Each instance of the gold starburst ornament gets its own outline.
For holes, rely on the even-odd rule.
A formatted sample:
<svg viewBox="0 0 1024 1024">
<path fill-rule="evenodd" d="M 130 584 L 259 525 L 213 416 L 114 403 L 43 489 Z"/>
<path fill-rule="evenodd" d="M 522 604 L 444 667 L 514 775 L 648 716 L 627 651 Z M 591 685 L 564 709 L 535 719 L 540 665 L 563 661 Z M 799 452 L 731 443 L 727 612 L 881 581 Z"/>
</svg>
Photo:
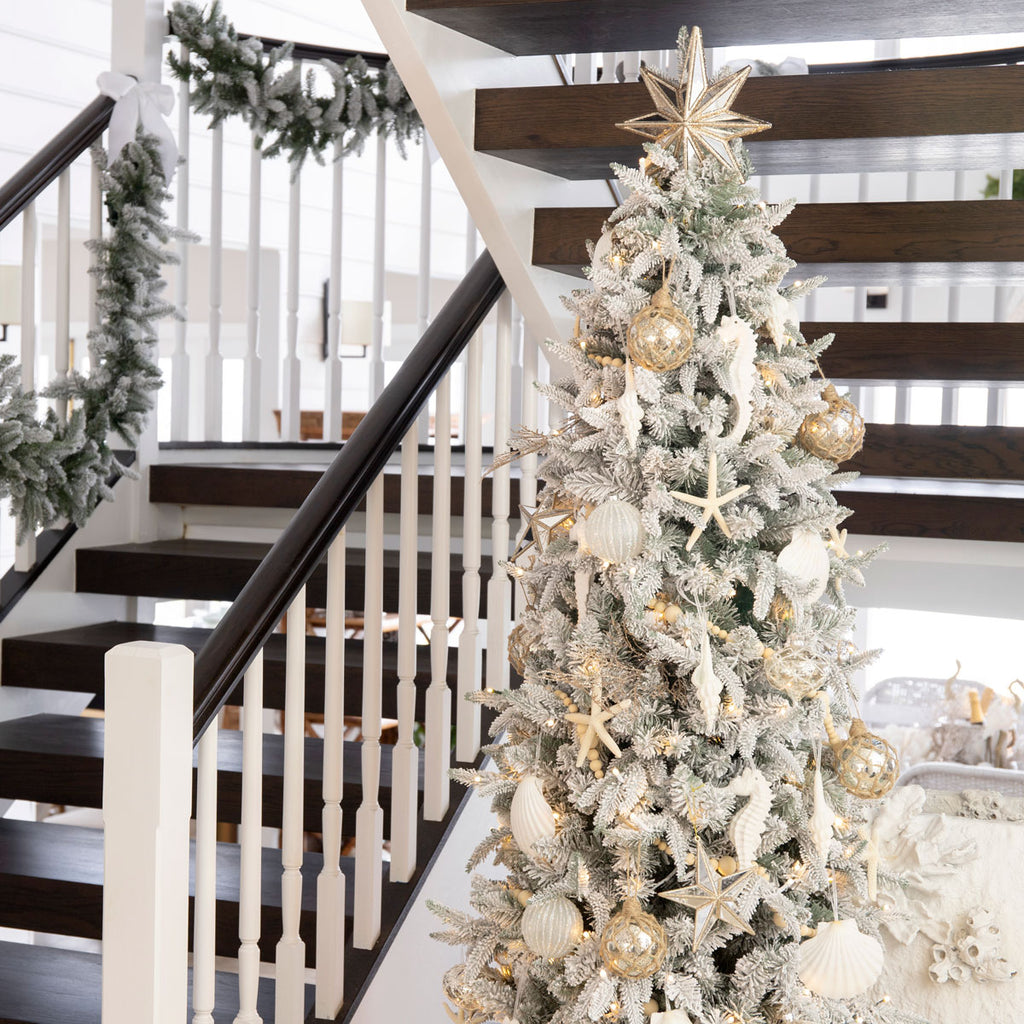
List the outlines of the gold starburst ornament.
<svg viewBox="0 0 1024 1024">
<path fill-rule="evenodd" d="M 710 157 L 742 177 L 742 172 L 730 145 L 730 141 L 769 129 L 772 124 L 734 112 L 732 106 L 751 69 L 746 67 L 709 84 L 701 30 L 695 27 L 690 34 L 684 58 L 684 74 L 678 82 L 648 67 L 641 69 L 641 77 L 655 105 L 655 112 L 615 125 L 620 128 L 653 140 L 674 153 L 686 170 Z"/>
</svg>

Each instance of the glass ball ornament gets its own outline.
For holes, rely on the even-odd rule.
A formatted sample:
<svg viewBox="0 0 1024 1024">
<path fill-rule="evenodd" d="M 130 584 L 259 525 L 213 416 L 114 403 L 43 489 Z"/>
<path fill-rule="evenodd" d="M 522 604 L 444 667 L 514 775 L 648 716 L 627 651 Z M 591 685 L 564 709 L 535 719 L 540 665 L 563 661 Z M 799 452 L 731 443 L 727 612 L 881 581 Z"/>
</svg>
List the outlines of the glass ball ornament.
<svg viewBox="0 0 1024 1024">
<path fill-rule="evenodd" d="M 864 420 L 855 405 L 848 399 L 839 396 L 833 384 L 829 383 L 821 393 L 828 406 L 824 411 L 808 415 L 799 428 L 798 439 L 801 446 L 812 455 L 838 463 L 845 461 L 862 449 L 865 433 Z"/>
<path fill-rule="evenodd" d="M 633 363 L 653 372 L 668 372 L 681 366 L 691 352 L 694 334 L 692 324 L 682 311 L 675 307 L 667 288 L 663 286 L 654 293 L 650 304 L 640 311 L 631 321 L 627 334 L 627 351 Z"/>
<path fill-rule="evenodd" d="M 787 644 L 774 652 L 772 657 L 764 661 L 764 671 L 770 685 L 776 689 L 788 695 L 795 703 L 819 691 L 823 681 L 823 665 L 814 650 L 800 644 Z"/>
<path fill-rule="evenodd" d="M 646 539 L 646 531 L 643 525 L 640 511 L 628 502 L 616 498 L 608 501 L 594 509 L 587 518 L 585 530 L 586 543 L 593 555 L 612 564 L 621 563 L 641 553 Z"/>
<path fill-rule="evenodd" d="M 576 904 L 563 896 L 555 896 L 546 899 L 529 902 L 524 910 L 521 921 L 522 936 L 527 946 L 538 955 L 550 958 L 566 957 L 583 938 L 583 918 Z"/>
<path fill-rule="evenodd" d="M 665 931 L 654 916 L 643 911 L 637 898 L 631 896 L 625 900 L 621 911 L 611 917 L 602 933 L 600 951 L 603 960 L 607 968 L 622 977 L 636 979 L 651 977 L 661 967 L 667 952 L 667 939 Z"/>
<path fill-rule="evenodd" d="M 900 773 L 899 758 L 894 748 L 885 740 L 869 731 L 861 719 L 853 719 L 850 726 L 849 737 L 844 740 L 839 738 L 833 729 L 828 735 L 836 760 L 835 769 L 838 780 L 851 795 L 863 799 L 878 799 L 889 793 L 895 785 Z"/>
</svg>

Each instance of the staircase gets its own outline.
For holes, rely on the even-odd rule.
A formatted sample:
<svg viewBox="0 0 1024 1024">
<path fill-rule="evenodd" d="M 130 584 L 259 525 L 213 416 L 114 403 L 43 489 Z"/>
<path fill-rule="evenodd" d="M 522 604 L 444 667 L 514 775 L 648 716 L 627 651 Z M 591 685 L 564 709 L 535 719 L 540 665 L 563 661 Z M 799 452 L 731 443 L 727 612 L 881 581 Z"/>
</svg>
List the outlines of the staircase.
<svg viewBox="0 0 1024 1024">
<path fill-rule="evenodd" d="M 571 289 L 610 208 L 596 204 L 609 161 L 634 162 L 640 149 L 613 124 L 648 112 L 647 92 L 636 83 L 532 86 L 519 82 L 478 90 L 473 104 L 452 105 L 462 60 L 452 29 L 498 50 L 523 55 L 669 47 L 678 27 L 679 5 L 657 0 L 636 4 L 566 0 L 407 0 L 382 0 L 370 13 L 428 123 L 464 195 L 537 337 L 548 333 L 539 296 Z M 262 648 L 262 708 L 282 713 L 289 704 L 289 661 L 305 661 L 305 714 L 329 711 L 331 640 L 266 634 L 305 584 L 304 605 L 321 608 L 340 598 L 343 608 L 480 618 L 510 591 L 485 553 L 468 588 L 471 559 L 444 531 L 421 550 L 399 545 L 394 518 L 496 523 L 494 551 L 508 550 L 508 522 L 521 500 L 518 480 L 487 477 L 480 493 L 470 486 L 480 459 L 478 434 L 475 456 L 467 443 L 464 475 L 448 473 L 443 452 L 433 473 L 418 470 L 409 438 L 403 446 L 402 473 L 393 459 L 365 500 L 377 472 L 364 471 L 345 493 L 368 538 L 346 547 L 341 591 L 323 555 L 345 515 L 315 535 L 316 559 L 273 593 L 279 605 L 243 634 L 247 655 L 195 699 L 205 725 L 221 705 L 243 705 L 242 668 Z M 862 72 L 749 81 L 741 109 L 775 124 L 749 147 L 760 174 L 954 169 L 1024 162 L 1024 118 L 1018 101 L 1024 68 L 1012 66 Z M 1024 427 L 872 424 L 868 447 L 851 465 L 865 475 L 838 496 L 852 510 L 851 533 L 964 541 L 1024 541 Z M 815 203 L 799 207 L 780 230 L 801 275 L 826 273 L 834 284 L 1012 283 L 1024 280 L 1024 202 Z M 346 893 L 344 998 L 337 1017 L 318 1016 L 312 984 L 301 995 L 303 1020 L 352 1019 L 381 953 L 459 808 L 463 788 L 438 780 L 451 762 L 448 718 L 464 677 L 457 648 L 416 647 L 412 690 L 396 644 L 380 643 L 378 634 L 344 643 L 344 715 L 428 723 L 433 752 L 420 750 L 414 806 L 444 805 L 440 815 L 419 815 L 414 872 L 402 882 L 382 878 L 378 939 L 359 949 L 353 939 L 365 897 L 354 857 L 340 858 Z M 1024 380 L 1024 327 L 1010 323 L 935 322 L 804 324 L 807 335 L 837 332 L 825 366 L 836 379 L 866 387 L 878 382 L 1016 383 Z M 103 930 L 103 839 L 97 830 L 0 818 L 0 926 L 98 940 Z M 278 544 L 190 537 L 185 535 L 81 549 L 75 558 L 77 592 L 143 598 L 236 601 L 258 568 L 284 559 Z M 950 2 L 771 5 L 699 0 L 684 15 L 702 26 L 709 46 L 784 41 L 939 34 L 964 31 L 961 6 Z M 0 724 L 0 797 L 90 808 L 103 807 L 104 722 L 101 718 L 40 715 Z M 4 686 L 90 692 L 95 711 L 106 708 L 104 657 L 112 647 L 144 641 L 181 646 L 210 659 L 225 632 L 111 621 L 3 640 L 0 659 Z M 217 509 L 220 522 L 243 526 L 268 510 L 298 510 L 325 476 L 321 465 L 177 462 L 167 449 L 149 468 L 149 502 L 174 510 Z M 100 1024 L 101 963 L 97 954 L 7 942 L 0 944 L 0 1024 Z M 191 844 L 190 915 L 212 923 L 212 954 L 235 959 L 245 923 L 243 846 L 204 833 Z M 320 852 L 289 853 L 285 867 L 301 876 L 299 904 L 284 908 L 281 850 L 262 848 L 256 932 L 263 961 L 273 961 L 293 913 L 306 967 L 315 967 L 322 928 L 315 885 L 326 861 Z M 285 768 L 296 733 L 261 737 L 261 825 L 280 829 L 291 812 L 303 833 L 324 831 L 324 740 L 299 731 L 304 771 L 298 787 Z M 194 768 L 193 816 L 230 826 L 246 823 L 245 734 L 219 729 L 215 773 Z M 339 786 L 347 836 L 367 805 L 388 823 L 399 789 L 392 747 L 380 747 L 379 789 L 364 783 L 379 751 L 372 735 L 369 744 L 345 743 Z M 542 205 L 529 214 L 529 230 L 504 219 L 509 203 L 535 182 L 544 197 L 579 195 L 586 206 Z M 240 1009 L 238 976 L 220 970 L 212 979 L 215 1022 L 232 1022 Z M 264 1021 L 294 1024 L 300 1017 L 279 1012 L 273 978 L 259 978 L 255 1009 Z M 1006 9 L 984 0 L 972 8 L 971 31 L 1004 28 Z M 476 686 L 504 655 L 501 630 L 476 678 Z M 496 366 L 510 365 L 508 325 L 498 326 Z M 197 882 L 195 863 L 212 860 L 216 884 Z M 513 422 L 506 398 L 496 413 L 496 437 Z M 203 806 L 204 778 L 214 780 L 215 817 Z M 367 429 L 352 442 L 389 457 Z M 380 669 L 377 688 L 363 688 L 367 667 Z M 454 333 L 453 322 L 438 316 L 436 331 Z M 404 411 L 428 396 L 439 374 Z M 514 182 L 501 199 L 493 183 Z"/>
</svg>

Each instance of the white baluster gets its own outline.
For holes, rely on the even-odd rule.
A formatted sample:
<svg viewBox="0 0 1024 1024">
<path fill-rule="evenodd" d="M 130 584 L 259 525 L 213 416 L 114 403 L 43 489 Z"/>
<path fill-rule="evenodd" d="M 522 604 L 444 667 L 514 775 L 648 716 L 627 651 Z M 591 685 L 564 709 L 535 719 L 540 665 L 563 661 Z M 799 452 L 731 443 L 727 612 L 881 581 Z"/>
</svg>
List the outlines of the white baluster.
<svg viewBox="0 0 1024 1024">
<path fill-rule="evenodd" d="M 326 624 L 326 652 L 324 676 L 323 815 L 322 833 L 323 866 L 317 883 L 316 1016 L 323 1019 L 334 1019 L 340 1011 L 343 999 L 346 879 L 341 870 L 344 713 L 345 605 L 345 565 L 346 535 L 343 529 L 328 549 Z"/>
<path fill-rule="evenodd" d="M 536 386 L 539 373 L 539 347 L 528 331 L 524 329 L 522 343 L 523 360 L 522 371 L 522 424 L 534 429 L 538 429 L 538 392 Z M 531 506 L 536 503 L 537 491 L 537 475 L 538 455 L 530 454 L 518 460 L 521 472 L 520 489 L 520 503 Z"/>
<path fill-rule="evenodd" d="M 223 184 L 223 125 L 219 124 L 211 133 L 210 245 L 209 316 L 209 343 L 204 378 L 205 399 L 204 404 L 205 415 L 204 438 L 211 441 L 221 441 L 223 429 L 223 363 L 220 346 L 222 313 Z"/>
<path fill-rule="evenodd" d="M 304 1019 L 305 945 L 299 934 L 302 895 L 302 877 L 304 814 L 304 749 L 306 610 L 305 587 L 301 587 L 289 607 L 286 622 L 286 680 L 284 732 L 284 761 L 282 831 L 282 873 L 281 890 L 282 936 L 276 947 L 275 1020 L 283 1024 L 300 1024 Z"/>
<path fill-rule="evenodd" d="M 456 756 L 459 761 L 474 761 L 480 746 L 480 706 L 467 700 L 466 696 L 480 688 L 480 634 L 479 623 L 482 516 L 482 441 L 481 394 L 483 387 L 483 348 L 482 333 L 478 330 L 469 341 L 466 378 L 465 463 L 462 521 L 463 543 L 463 579 L 462 583 L 463 627 L 459 640 L 456 721 Z"/>
<path fill-rule="evenodd" d="M 986 425 L 1004 425 L 1006 421 L 1006 412 L 1010 389 L 999 386 L 990 386 L 987 391 Z M 1009 315 L 1009 303 L 1012 291 L 1010 287 L 998 284 L 994 290 L 993 305 L 993 321 L 999 323 L 1007 322 Z M 1013 199 L 1013 177 L 1014 173 L 1012 169 L 1000 171 L 998 200 Z"/>
<path fill-rule="evenodd" d="M 449 805 L 449 770 L 451 758 L 451 691 L 447 684 L 451 556 L 450 482 L 451 472 L 451 384 L 449 371 L 438 386 L 435 397 L 435 437 L 432 522 L 431 607 L 432 626 L 430 636 L 431 682 L 426 695 L 424 814 L 425 820 L 441 820 Z"/>
<path fill-rule="evenodd" d="M 639 55 L 640 61 L 647 66 L 653 69 L 658 69 L 662 66 L 661 50 L 649 50 L 647 51 L 641 51 Z"/>
<path fill-rule="evenodd" d="M 282 419 L 281 432 L 283 441 L 299 441 L 300 429 L 301 366 L 298 351 L 299 271 L 300 258 L 301 176 L 297 166 L 291 166 L 292 175 L 289 190 L 287 287 L 286 308 L 286 353 L 284 364 L 282 395 Z"/>
<path fill-rule="evenodd" d="M 215 719 L 207 728 L 198 745 L 194 902 L 193 977 L 193 1024 L 214 1024 L 213 1012 L 215 1003 L 216 909 L 217 797 L 218 723 Z"/>
<path fill-rule="evenodd" d="M 573 80 L 573 84 L 577 85 L 584 84 L 591 84 L 595 78 L 595 71 L 593 55 L 589 53 L 575 55 Z"/>
<path fill-rule="evenodd" d="M 617 53 L 613 52 L 602 52 L 602 67 L 601 84 L 616 84 L 617 80 L 616 77 Z"/>
<path fill-rule="evenodd" d="M 487 686 L 495 690 L 507 688 L 509 675 L 505 649 L 508 629 L 509 607 L 508 578 L 499 563 L 509 557 L 509 540 L 510 467 L 506 465 L 495 470 L 492 476 L 492 574 L 487 586 Z M 510 428 L 511 297 L 506 290 L 498 300 L 495 363 L 494 458 L 507 451 Z"/>
<path fill-rule="evenodd" d="M 262 154 L 254 137 L 250 157 L 249 230 L 247 260 L 247 348 L 244 362 L 243 385 L 243 440 L 260 440 L 261 402 L 261 371 L 259 337 L 260 333 L 260 290 L 261 188 Z"/>
<path fill-rule="evenodd" d="M 342 441 L 343 414 L 342 379 L 342 364 L 340 356 L 342 301 L 341 297 L 343 236 L 343 171 L 342 144 L 339 140 L 335 143 L 334 162 L 332 168 L 332 195 L 330 268 L 328 289 L 327 331 L 328 349 L 325 367 L 325 403 L 323 440 L 337 443 Z"/>
<path fill-rule="evenodd" d="M 261 1024 L 257 1003 L 260 969 L 262 846 L 263 716 L 263 653 L 261 649 L 244 674 L 243 703 L 242 799 L 240 828 L 239 933 L 240 944 L 238 958 L 239 1009 L 234 1019 L 234 1024 Z"/>
<path fill-rule="evenodd" d="M 430 159 L 430 145 L 425 137 L 422 144 L 420 191 L 420 223 L 417 304 L 417 336 L 422 337 L 429 323 L 430 309 L 431 264 L 432 176 L 432 169 Z M 429 400 L 423 408 L 418 421 L 418 435 L 420 443 L 425 445 L 429 444 Z"/>
<path fill-rule="evenodd" d="M 904 381 L 898 381 L 895 386 L 894 422 L 898 424 L 910 422 L 910 386 Z M 902 287 L 901 304 L 901 322 L 909 323 L 914 321 L 914 304 L 915 290 L 913 285 L 907 283 Z M 910 170 L 907 174 L 906 189 L 906 202 L 916 201 L 918 197 L 918 172 Z"/>
<path fill-rule="evenodd" d="M 383 477 L 379 476 L 371 486 L 366 498 L 366 549 L 364 615 L 364 650 L 361 753 L 362 799 L 356 817 L 356 854 L 353 947 L 363 949 L 372 948 L 380 934 L 381 919 L 383 812 L 379 804 L 381 709 L 384 511 Z"/>
<path fill-rule="evenodd" d="M 957 424 L 959 409 L 959 388 L 953 385 L 944 385 L 941 390 L 941 405 L 940 424 Z M 953 284 L 948 288 L 947 321 L 953 323 L 961 320 L 961 303 L 962 293 L 960 284 Z M 966 176 L 965 172 L 957 170 L 954 175 L 954 199 L 960 201 L 966 198 Z"/>
<path fill-rule="evenodd" d="M 26 393 L 35 389 L 36 340 L 36 281 L 38 226 L 34 201 L 25 207 L 22 217 L 22 261 L 20 351 L 22 388 Z M 36 560 L 36 540 L 34 531 L 30 531 L 21 542 L 16 543 L 14 569 L 25 572 L 32 568 Z"/>
<path fill-rule="evenodd" d="M 55 327 L 55 377 L 60 378 L 66 376 L 69 368 L 70 325 L 70 167 L 58 177 L 58 208 L 56 269 L 57 273 Z M 67 417 L 67 401 L 55 400 L 55 409 L 59 422 L 64 423 Z"/>
<path fill-rule="evenodd" d="M 90 161 L 90 208 L 89 239 L 100 240 L 103 236 L 104 212 L 104 199 L 101 174 L 99 167 L 95 161 Z M 99 311 L 97 305 L 98 281 L 97 276 L 89 273 L 87 289 L 88 301 L 87 322 L 90 333 L 99 326 Z M 75 364 L 76 368 L 81 367 L 81 359 L 88 349 L 87 338 L 86 343 L 81 346 L 76 354 Z"/>
<path fill-rule="evenodd" d="M 379 134 L 377 144 L 374 227 L 373 298 L 373 329 L 370 353 L 370 368 L 371 400 L 376 401 L 384 387 L 384 365 L 383 354 L 386 264 L 386 185 L 387 181 L 386 160 L 387 149 L 385 136 Z"/>
<path fill-rule="evenodd" d="M 193 655 L 181 645 L 140 642 L 113 647 L 105 656 L 105 692 L 106 712 L 103 793 L 105 877 L 117 881 L 103 889 L 102 1021 L 106 1024 L 179 1024 L 187 1018 L 188 878 L 192 772 Z"/>
<path fill-rule="evenodd" d="M 188 440 L 189 431 L 189 406 L 190 386 L 187 344 L 188 267 L 189 243 L 186 237 L 180 237 L 175 245 L 179 261 L 176 274 L 175 303 L 179 315 L 174 324 L 174 349 L 172 358 L 171 405 L 171 440 L 176 441 Z M 183 233 L 189 229 L 189 187 L 190 169 L 189 158 L 190 120 L 189 83 L 184 81 L 179 84 L 178 107 L 178 126 L 179 156 L 184 159 L 177 168 L 176 189 L 176 225 Z M 183 44 L 180 48 L 180 58 L 183 63 L 188 61 L 189 51 Z"/>
<path fill-rule="evenodd" d="M 403 439 L 401 451 L 401 516 L 399 573 L 398 698 L 399 738 L 393 751 L 392 786 L 390 881 L 408 882 L 415 870 L 417 833 L 419 754 L 413 739 L 415 719 L 417 652 L 418 516 L 418 428 L 414 424 Z"/>
<path fill-rule="evenodd" d="M 624 77 L 624 81 L 628 83 L 636 81 L 639 75 L 639 68 L 640 54 L 635 51 L 631 52 L 627 52 L 622 54 Z"/>
</svg>

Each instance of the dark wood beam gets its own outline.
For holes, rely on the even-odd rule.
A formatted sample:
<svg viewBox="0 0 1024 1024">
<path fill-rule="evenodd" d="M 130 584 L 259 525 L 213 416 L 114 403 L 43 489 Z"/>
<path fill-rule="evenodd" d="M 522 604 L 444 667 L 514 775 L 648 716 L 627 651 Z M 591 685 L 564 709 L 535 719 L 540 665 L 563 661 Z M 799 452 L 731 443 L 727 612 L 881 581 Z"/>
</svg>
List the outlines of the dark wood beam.
<svg viewBox="0 0 1024 1024">
<path fill-rule="evenodd" d="M 758 174 L 1018 166 L 1024 156 L 1024 105 L 1018 101 L 1024 87 L 1024 66 L 754 78 L 745 83 L 737 108 L 772 123 L 771 129 L 746 141 Z M 646 88 L 638 82 L 609 87 L 601 85 L 527 87 L 479 90 L 476 95 L 475 149 L 573 179 L 609 178 L 609 163 L 636 164 L 644 140 L 615 127 L 616 123 L 647 113 L 653 108 Z"/>
<path fill-rule="evenodd" d="M 816 0 L 791 0 L 783 5 L 765 0 L 687 0 L 685 6 L 674 0 L 531 0 L 407 0 L 407 9 L 504 50 L 519 55 L 663 49 L 672 47 L 682 23 L 701 26 L 707 46 L 718 46 L 860 39 L 875 39 L 1006 32 L 1008 7 L 993 0 L 976 0 L 967 13 L 959 0 L 863 0 L 842 4 L 823 4 Z"/>
<path fill-rule="evenodd" d="M 971 201 L 807 204 L 797 207 L 777 230 L 791 256 L 799 265 L 793 276 L 827 275 L 830 285 L 877 285 L 893 283 L 1009 283 L 1024 280 L 1024 200 L 993 201 Z M 582 277 L 581 267 L 589 262 L 584 241 L 598 239 L 609 209 L 579 208 L 537 208 L 534 221 L 533 264 Z"/>
</svg>

